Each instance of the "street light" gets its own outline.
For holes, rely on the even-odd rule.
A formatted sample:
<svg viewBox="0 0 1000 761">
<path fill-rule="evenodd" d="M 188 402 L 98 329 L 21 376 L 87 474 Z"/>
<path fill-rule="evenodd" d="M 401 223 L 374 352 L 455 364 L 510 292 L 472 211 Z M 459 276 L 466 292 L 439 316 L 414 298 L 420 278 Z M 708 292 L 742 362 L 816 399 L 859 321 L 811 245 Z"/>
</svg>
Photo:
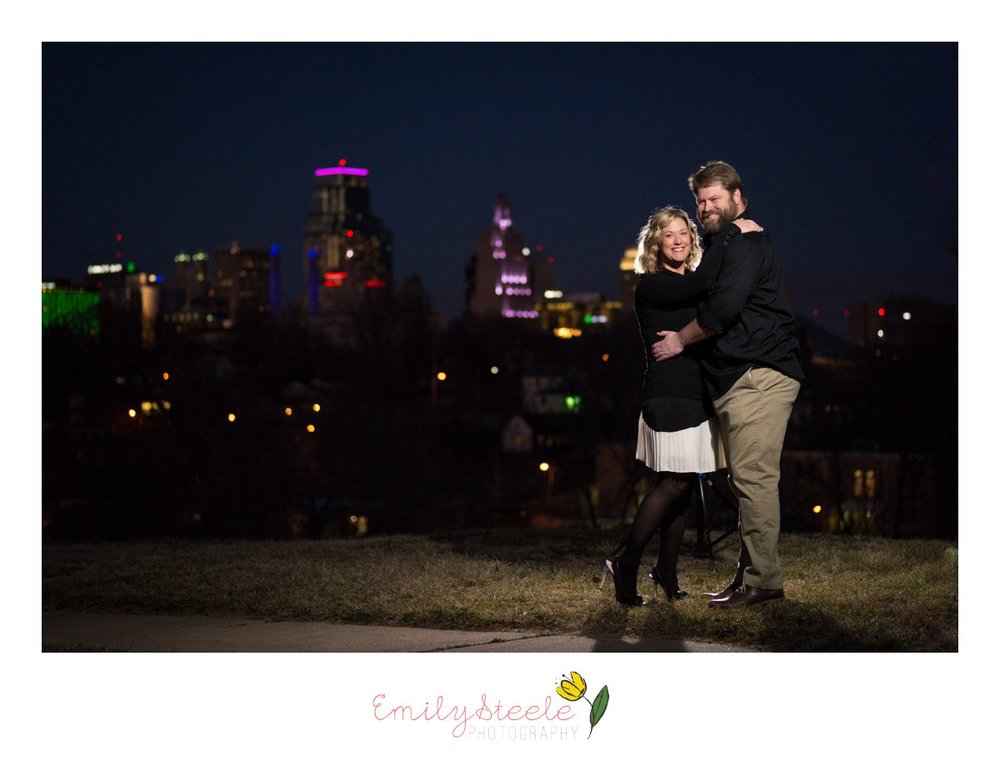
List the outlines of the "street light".
<svg viewBox="0 0 1000 761">
<path fill-rule="evenodd" d="M 540 471 L 547 474 L 546 483 L 545 503 L 547 509 L 551 504 L 554 481 L 554 470 L 548 462 L 542 462 L 538 465 Z"/>
</svg>

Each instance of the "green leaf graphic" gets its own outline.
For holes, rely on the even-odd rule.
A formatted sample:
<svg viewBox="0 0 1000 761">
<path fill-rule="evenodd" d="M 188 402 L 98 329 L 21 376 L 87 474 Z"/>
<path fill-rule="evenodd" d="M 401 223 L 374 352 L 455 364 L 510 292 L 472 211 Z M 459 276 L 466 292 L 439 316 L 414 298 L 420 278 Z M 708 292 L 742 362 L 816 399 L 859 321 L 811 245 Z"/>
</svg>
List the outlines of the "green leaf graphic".
<svg viewBox="0 0 1000 761">
<path fill-rule="evenodd" d="M 588 736 L 588 740 L 593 729 L 605 713 L 609 700 L 609 693 L 606 684 L 600 691 L 593 701 L 590 714 L 591 732 Z"/>
</svg>

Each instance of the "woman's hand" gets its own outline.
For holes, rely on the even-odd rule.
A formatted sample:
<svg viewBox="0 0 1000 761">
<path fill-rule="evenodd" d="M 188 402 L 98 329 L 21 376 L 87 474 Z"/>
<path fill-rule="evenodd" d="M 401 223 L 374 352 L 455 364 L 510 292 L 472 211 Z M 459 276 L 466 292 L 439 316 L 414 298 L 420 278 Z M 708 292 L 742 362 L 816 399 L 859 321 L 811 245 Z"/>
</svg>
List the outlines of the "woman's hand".
<svg viewBox="0 0 1000 761">
<path fill-rule="evenodd" d="M 740 229 L 741 233 L 756 232 L 762 232 L 765 230 L 754 221 L 749 219 L 734 219 L 734 224 Z"/>
</svg>

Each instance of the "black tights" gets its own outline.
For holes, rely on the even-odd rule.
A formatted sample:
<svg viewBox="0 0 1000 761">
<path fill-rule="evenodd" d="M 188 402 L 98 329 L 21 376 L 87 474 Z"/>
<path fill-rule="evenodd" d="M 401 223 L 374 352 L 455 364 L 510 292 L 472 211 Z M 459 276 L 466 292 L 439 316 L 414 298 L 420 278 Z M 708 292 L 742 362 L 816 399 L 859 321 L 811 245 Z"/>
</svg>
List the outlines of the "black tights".
<svg viewBox="0 0 1000 761">
<path fill-rule="evenodd" d="M 696 474 L 663 472 L 658 474 L 657 482 L 642 499 L 636 514 L 621 557 L 621 565 L 629 574 L 631 583 L 633 569 L 637 574 L 644 550 L 656 530 L 660 529 L 660 547 L 656 567 L 657 573 L 667 589 L 676 590 L 678 586 L 677 577 L 677 560 L 686 524 L 686 518 Z"/>
</svg>

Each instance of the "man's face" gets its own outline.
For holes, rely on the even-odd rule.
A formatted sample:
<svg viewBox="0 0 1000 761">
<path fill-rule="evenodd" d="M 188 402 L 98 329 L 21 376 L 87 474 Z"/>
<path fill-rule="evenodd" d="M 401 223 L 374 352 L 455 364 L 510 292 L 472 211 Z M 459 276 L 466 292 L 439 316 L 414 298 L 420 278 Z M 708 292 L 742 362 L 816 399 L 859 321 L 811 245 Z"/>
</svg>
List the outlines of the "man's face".
<svg viewBox="0 0 1000 761">
<path fill-rule="evenodd" d="M 730 193 L 720 183 L 698 189 L 695 195 L 697 206 L 697 217 L 707 233 L 716 233 L 723 226 L 734 220 L 743 210 L 742 198 L 739 189 Z"/>
</svg>

